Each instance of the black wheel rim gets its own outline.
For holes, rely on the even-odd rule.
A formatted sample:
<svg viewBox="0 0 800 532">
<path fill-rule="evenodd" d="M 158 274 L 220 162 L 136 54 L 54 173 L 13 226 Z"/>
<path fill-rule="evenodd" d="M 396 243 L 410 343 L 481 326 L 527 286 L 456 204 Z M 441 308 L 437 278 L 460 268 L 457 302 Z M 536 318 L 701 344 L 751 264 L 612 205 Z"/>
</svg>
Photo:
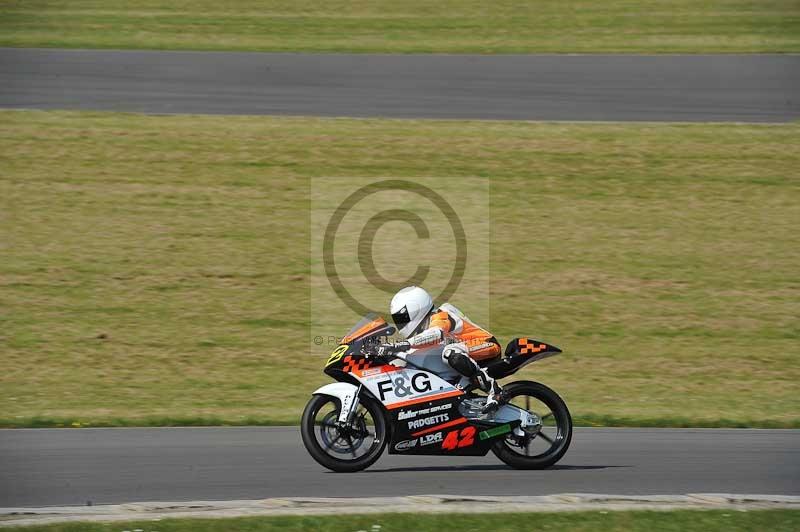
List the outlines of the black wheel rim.
<svg viewBox="0 0 800 532">
<path fill-rule="evenodd" d="M 539 397 L 523 390 L 511 397 L 508 402 L 538 416 L 542 423 L 540 428 L 532 430 L 526 430 L 523 436 L 514 433 L 510 433 L 503 442 L 510 451 L 525 458 L 542 459 L 556 453 L 566 444 L 566 440 L 569 429 L 569 420 L 559 407 L 546 397 Z"/>
<path fill-rule="evenodd" d="M 343 461 L 351 461 L 358 460 L 369 454 L 380 442 L 376 435 L 375 420 L 372 413 L 363 405 L 359 405 L 350 424 L 343 426 L 338 423 L 339 409 L 339 403 L 331 399 L 319 405 L 313 412 L 314 435 L 317 444 L 321 450 L 333 458 Z"/>
</svg>

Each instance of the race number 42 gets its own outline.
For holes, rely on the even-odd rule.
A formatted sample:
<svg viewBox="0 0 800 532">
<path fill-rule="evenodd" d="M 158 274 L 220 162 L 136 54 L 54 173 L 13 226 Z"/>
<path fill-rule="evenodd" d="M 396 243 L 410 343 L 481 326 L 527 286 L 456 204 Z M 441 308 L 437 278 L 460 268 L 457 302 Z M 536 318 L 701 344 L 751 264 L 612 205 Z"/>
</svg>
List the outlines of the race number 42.
<svg viewBox="0 0 800 532">
<path fill-rule="evenodd" d="M 442 443 L 442 449 L 447 450 L 453 450 L 457 448 L 468 447 L 473 445 L 476 431 L 475 427 L 469 426 L 462 429 L 449 432 Z"/>
</svg>

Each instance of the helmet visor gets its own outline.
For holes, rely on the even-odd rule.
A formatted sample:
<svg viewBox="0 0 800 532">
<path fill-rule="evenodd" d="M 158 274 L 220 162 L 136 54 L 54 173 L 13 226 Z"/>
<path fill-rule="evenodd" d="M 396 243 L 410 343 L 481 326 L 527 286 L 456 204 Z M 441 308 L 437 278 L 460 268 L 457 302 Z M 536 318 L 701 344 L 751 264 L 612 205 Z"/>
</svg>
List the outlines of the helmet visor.
<svg viewBox="0 0 800 532">
<path fill-rule="evenodd" d="M 406 307 L 405 306 L 397 312 L 392 314 L 392 318 L 397 329 L 401 330 L 410 322 L 410 318 Z"/>
</svg>

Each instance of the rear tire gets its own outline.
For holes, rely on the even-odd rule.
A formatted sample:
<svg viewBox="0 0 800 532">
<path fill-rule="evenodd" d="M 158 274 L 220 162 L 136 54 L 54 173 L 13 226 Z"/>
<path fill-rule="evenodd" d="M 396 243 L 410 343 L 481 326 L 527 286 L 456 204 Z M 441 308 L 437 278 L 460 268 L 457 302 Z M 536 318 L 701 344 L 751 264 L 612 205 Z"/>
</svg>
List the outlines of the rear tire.
<svg viewBox="0 0 800 532">
<path fill-rule="evenodd" d="M 341 405 L 338 399 L 327 395 L 314 395 L 304 410 L 301 422 L 301 434 L 304 445 L 313 459 L 321 465 L 335 472 L 354 472 L 362 470 L 373 464 L 381 455 L 387 443 L 386 423 L 381 406 L 373 400 L 361 397 L 359 410 L 365 409 L 372 419 L 373 427 L 363 423 L 358 427 L 356 419 L 350 427 L 343 430 L 332 425 L 330 420 L 336 420 Z M 374 438 L 362 456 L 355 456 L 356 450 L 352 440 L 366 440 L 357 432 L 366 430 L 368 433 L 370 428 L 374 430 Z M 331 403 L 334 408 L 334 417 L 330 412 L 322 422 L 316 419 L 322 408 Z M 317 432 L 318 428 L 326 433 L 335 435 L 334 441 L 328 441 L 326 445 L 320 442 Z M 353 459 L 333 456 L 333 454 L 347 454 L 341 450 L 348 441 L 353 455 Z M 336 446 L 337 441 L 342 441 L 340 445 Z"/>
<path fill-rule="evenodd" d="M 544 469 L 550 467 L 561 459 L 568 449 L 571 442 L 572 432 L 572 419 L 566 404 L 553 390 L 542 384 L 530 381 L 518 381 L 504 387 L 503 392 L 509 402 L 513 399 L 522 397 L 533 398 L 540 403 L 544 403 L 549 410 L 549 414 L 545 412 L 533 412 L 542 418 L 544 423 L 551 420 L 545 431 L 520 438 L 511 434 L 505 438 L 497 440 L 491 448 L 493 453 L 506 464 L 516 469 Z M 529 449 L 533 441 L 541 441 L 550 446 L 543 452 L 531 455 L 525 454 Z"/>
</svg>

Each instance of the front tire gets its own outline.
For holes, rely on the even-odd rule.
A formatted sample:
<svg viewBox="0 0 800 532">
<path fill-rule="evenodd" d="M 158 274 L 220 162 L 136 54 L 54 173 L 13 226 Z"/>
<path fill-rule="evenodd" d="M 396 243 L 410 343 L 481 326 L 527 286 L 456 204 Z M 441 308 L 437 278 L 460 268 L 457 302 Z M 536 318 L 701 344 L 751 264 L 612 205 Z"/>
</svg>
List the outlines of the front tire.
<svg viewBox="0 0 800 532">
<path fill-rule="evenodd" d="M 491 448 L 493 453 L 506 464 L 516 469 L 545 469 L 559 461 L 567 451 L 571 442 L 572 432 L 572 419 L 566 404 L 553 390 L 542 384 L 530 381 L 518 381 L 504 387 L 503 392 L 509 402 L 541 417 L 542 425 L 538 430 L 526 432 L 524 436 L 518 436 L 513 433 L 495 442 Z"/>
<path fill-rule="evenodd" d="M 351 424 L 346 427 L 340 427 L 336 422 L 340 409 L 340 403 L 337 398 L 325 395 L 314 395 L 304 410 L 301 422 L 301 434 L 304 445 L 313 459 L 321 465 L 335 472 L 354 472 L 362 470 L 373 464 L 381 455 L 387 443 L 386 422 L 380 405 L 371 399 L 362 397 L 357 411 Z"/>
</svg>

